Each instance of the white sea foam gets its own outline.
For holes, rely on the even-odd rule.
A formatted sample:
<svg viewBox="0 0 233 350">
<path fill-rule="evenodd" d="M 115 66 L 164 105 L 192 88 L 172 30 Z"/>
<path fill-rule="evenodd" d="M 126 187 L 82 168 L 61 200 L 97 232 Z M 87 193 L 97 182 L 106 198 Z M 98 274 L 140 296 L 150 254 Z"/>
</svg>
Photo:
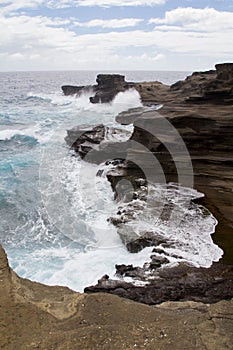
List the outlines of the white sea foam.
<svg viewBox="0 0 233 350">
<path fill-rule="evenodd" d="M 84 252 L 76 249 L 68 248 L 58 248 L 42 249 L 31 251 L 25 256 L 19 256 L 10 259 L 10 263 L 18 274 L 30 279 L 51 285 L 59 285 L 68 286 L 74 290 L 81 291 L 87 286 L 97 283 L 98 279 L 107 273 L 111 278 L 116 279 L 115 272 L 115 264 L 118 263 L 132 264 L 141 267 L 151 253 L 152 248 L 146 248 L 137 254 L 129 254 L 125 247 L 123 245 L 120 247 L 114 247 L 106 249 L 101 248 Z M 25 264 L 25 259 L 30 260 L 30 264 Z"/>
<path fill-rule="evenodd" d="M 0 140 L 6 140 L 18 134 L 32 136 L 39 140 L 43 144 L 46 161 L 40 166 L 45 166 L 43 175 L 48 186 L 44 188 L 45 201 L 50 195 L 53 201 L 49 202 L 48 214 L 54 217 L 55 223 L 66 218 L 64 229 L 59 234 L 48 232 L 46 224 L 41 216 L 32 223 L 30 233 L 27 225 L 24 233 L 34 243 L 30 245 L 25 239 L 25 248 L 17 248 L 17 241 L 9 257 L 11 264 L 21 276 L 45 283 L 65 285 L 81 292 L 85 286 L 96 283 L 99 278 L 106 273 L 114 279 L 115 264 L 132 264 L 136 266 L 141 266 L 150 259 L 152 248 L 146 248 L 136 254 L 129 253 L 123 245 L 117 233 L 117 229 L 106 220 L 116 213 L 118 204 L 114 202 L 113 194 L 110 185 L 104 177 L 96 176 L 99 169 L 97 165 L 86 163 L 67 153 L 67 149 L 64 145 L 65 130 L 78 124 L 86 123 L 93 124 L 103 123 L 109 126 L 120 126 L 114 121 L 117 114 L 127 109 L 142 106 L 139 95 L 134 89 L 118 94 L 112 103 L 94 105 L 89 102 L 90 93 L 82 94 L 78 97 L 72 96 L 64 96 L 58 93 L 46 94 L 28 93 L 28 99 L 38 100 L 39 112 L 41 104 L 46 116 L 49 112 L 49 117 L 37 120 L 32 124 L 20 127 L 0 130 Z M 196 191 L 175 185 L 168 187 L 159 184 L 150 189 L 150 197 L 147 201 L 151 206 L 145 207 L 142 214 L 136 215 L 136 219 L 129 224 L 134 227 L 135 231 L 156 229 L 158 233 L 173 241 L 174 245 L 170 248 L 162 247 L 168 255 L 171 264 L 181 261 L 188 261 L 197 266 L 210 266 L 213 261 L 217 261 L 222 255 L 221 249 L 214 244 L 211 237 L 217 223 L 214 217 L 196 204 L 190 205 L 190 200 L 203 195 Z M 167 222 L 159 220 L 156 209 L 160 212 L 164 205 L 170 203 L 175 206 L 172 219 Z M 107 141 L 124 141 L 128 136 L 108 135 Z M 68 244 L 57 245 L 56 234 L 59 239 L 62 235 L 67 236 Z M 48 247 L 37 248 L 40 241 L 46 236 Z M 61 183 L 59 187 L 54 180 L 54 177 Z M 125 127 L 128 132 L 132 131 L 131 127 Z M 177 259 L 174 255 L 182 257 Z"/>
<path fill-rule="evenodd" d="M 43 143 L 49 140 L 53 133 L 53 131 L 51 128 L 51 124 L 57 124 L 50 120 L 46 120 L 44 121 L 36 122 L 32 124 L 28 125 L 19 125 L 18 124 L 17 129 L 8 127 L 7 128 L 5 127 L 0 130 L 0 140 L 3 141 L 12 139 L 13 137 L 18 135 L 23 136 L 29 136 L 34 138 L 42 143 Z"/>
<path fill-rule="evenodd" d="M 211 235 L 215 232 L 215 228 L 217 224 L 217 220 L 207 209 L 200 205 L 193 203 L 192 200 L 203 197 L 203 194 L 193 189 L 180 186 L 177 184 L 155 184 L 149 186 L 147 202 L 143 204 L 143 210 L 135 211 L 134 219 L 127 223 L 127 227 L 132 227 L 139 237 L 143 232 L 149 231 L 164 237 L 166 241 L 171 243 L 167 246 L 162 244 L 156 247 L 163 249 L 166 257 L 173 263 L 181 261 L 185 261 L 198 267 L 210 267 L 213 262 L 219 260 L 224 253 L 213 241 Z M 128 204 L 124 204 L 122 206 L 127 208 Z"/>
</svg>

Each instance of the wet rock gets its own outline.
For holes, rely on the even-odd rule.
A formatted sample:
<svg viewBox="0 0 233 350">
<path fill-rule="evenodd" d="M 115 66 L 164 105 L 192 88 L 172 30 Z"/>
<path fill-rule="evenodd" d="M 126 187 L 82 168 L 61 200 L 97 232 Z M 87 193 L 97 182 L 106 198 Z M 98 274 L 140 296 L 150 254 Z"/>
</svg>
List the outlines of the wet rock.
<svg viewBox="0 0 233 350">
<path fill-rule="evenodd" d="M 118 229 L 118 233 L 122 241 L 125 245 L 128 251 L 132 253 L 137 253 L 143 249 L 143 248 L 152 246 L 159 246 L 159 245 L 164 243 L 169 244 L 167 240 L 162 236 L 155 232 L 146 231 L 142 231 L 138 233 L 136 233 L 134 229 L 130 226 L 125 224 L 126 225 L 121 225 Z"/>
<path fill-rule="evenodd" d="M 165 257 L 156 255 L 152 255 L 151 257 L 151 261 L 149 267 L 150 265 L 150 269 L 154 270 L 162 266 L 163 265 L 168 264 L 170 261 Z"/>
<path fill-rule="evenodd" d="M 185 264 L 180 264 L 176 267 L 155 269 L 155 279 L 144 286 L 139 286 L 123 281 L 108 280 L 108 282 L 103 284 L 99 283 L 97 285 L 85 288 L 85 293 L 90 293 L 103 292 L 118 295 L 133 300 L 147 304 L 152 305 L 167 301 L 185 301 L 189 300 L 207 303 L 213 303 L 223 299 L 231 299 L 233 295 L 233 266 L 229 265 L 214 264 L 209 268 L 197 268 L 189 266 Z M 121 274 L 127 273 L 132 270 L 130 265 L 118 269 Z"/>
<path fill-rule="evenodd" d="M 107 127 L 102 124 L 96 125 L 80 125 L 68 130 L 67 131 L 67 135 L 65 138 L 66 143 L 76 152 L 77 152 L 83 160 L 85 156 L 85 161 L 94 163 L 99 164 L 103 162 L 110 164 L 111 163 L 118 164 L 122 163 L 126 159 L 127 151 L 130 146 L 130 141 L 124 142 L 118 142 L 118 135 L 123 136 L 121 135 L 127 136 L 129 132 L 117 128 Z"/>
<path fill-rule="evenodd" d="M 135 267 L 132 265 L 127 265 L 121 264 L 123 265 L 116 265 L 116 275 L 122 277 L 129 277 L 142 280 L 146 278 L 145 273 L 145 269 L 144 269 L 140 267 Z"/>
<path fill-rule="evenodd" d="M 123 92 L 129 88 L 126 82 L 125 81 L 125 77 L 121 75 L 115 74 L 98 74 L 97 77 L 96 81 L 97 83 L 96 92 L 94 96 L 90 98 L 90 102 L 93 103 L 108 103 L 112 101 L 119 92 Z"/>
<path fill-rule="evenodd" d="M 67 135 L 65 139 L 66 143 L 82 157 L 80 158 L 84 158 L 85 156 L 90 150 L 97 149 L 97 147 L 104 139 L 106 131 L 106 127 L 102 124 L 100 124 L 95 126 L 85 125 L 81 125 L 73 128 L 69 130 L 67 130 Z"/>
<path fill-rule="evenodd" d="M 61 87 L 63 92 L 65 96 L 72 95 L 80 95 L 83 90 L 86 87 L 84 86 L 75 86 L 69 85 L 65 85 Z"/>
</svg>

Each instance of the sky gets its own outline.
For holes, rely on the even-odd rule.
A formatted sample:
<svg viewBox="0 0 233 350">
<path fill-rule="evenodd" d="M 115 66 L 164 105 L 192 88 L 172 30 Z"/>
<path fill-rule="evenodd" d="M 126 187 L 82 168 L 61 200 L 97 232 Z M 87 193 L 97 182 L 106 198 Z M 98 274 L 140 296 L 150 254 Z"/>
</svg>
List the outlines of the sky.
<svg viewBox="0 0 233 350">
<path fill-rule="evenodd" d="M 0 71 L 33 71 L 56 70 L 158 70 L 173 71 L 192 71 L 213 69 L 216 63 L 227 62 L 233 62 L 233 0 L 96 0 L 0 0 Z"/>
</svg>

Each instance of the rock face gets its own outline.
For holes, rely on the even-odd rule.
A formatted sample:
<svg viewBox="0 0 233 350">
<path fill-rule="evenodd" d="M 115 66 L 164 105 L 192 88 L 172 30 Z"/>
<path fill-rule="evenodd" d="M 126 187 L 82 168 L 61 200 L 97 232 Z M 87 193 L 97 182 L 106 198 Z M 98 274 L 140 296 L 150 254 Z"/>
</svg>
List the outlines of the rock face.
<svg viewBox="0 0 233 350">
<path fill-rule="evenodd" d="M 217 98 L 200 101 L 186 102 L 190 95 L 193 96 L 202 91 L 208 91 L 206 87 L 211 82 L 217 82 L 220 88 L 227 86 L 232 92 L 232 75 L 233 63 L 216 65 L 216 71 L 195 73 L 182 82 L 175 83 L 166 94 L 160 96 L 159 102 L 158 95 L 154 95 L 154 100 L 164 105 L 157 111 L 132 110 L 127 113 L 123 113 L 115 119 L 122 124 L 134 123 L 134 131 L 130 140 L 146 147 L 150 154 L 158 160 L 167 181 L 190 183 L 190 177 L 194 179 L 194 187 L 205 194 L 205 198 L 198 201 L 211 210 L 219 222 L 214 237 L 216 243 L 222 247 L 225 253 L 222 262 L 233 264 L 233 174 L 232 170 L 233 158 L 233 122 L 232 103 L 229 94 L 226 102 L 226 96 L 219 94 Z M 127 157 L 132 162 L 124 168 L 124 175 L 127 179 L 133 176 L 137 179 L 139 170 L 134 164 L 139 165 L 150 174 L 153 170 L 152 159 L 145 150 L 135 148 L 128 150 Z M 170 125 L 164 126 L 162 122 L 165 117 Z M 190 164 L 193 168 L 193 174 L 188 171 Z M 122 179 L 120 168 L 117 177 Z M 187 155 L 192 160 L 192 165 L 188 162 Z M 181 139 L 172 130 L 177 131 Z M 184 145 L 187 149 L 188 153 L 184 152 Z M 179 178 L 179 172 L 184 175 Z"/>
<path fill-rule="evenodd" d="M 178 82 L 171 86 L 171 90 L 176 91 L 181 91 L 188 94 L 187 102 L 211 102 L 216 104 L 221 103 L 233 103 L 233 63 L 226 63 L 224 64 L 218 64 L 215 66 L 216 70 L 212 70 L 207 72 L 200 72 L 194 73 L 190 76 L 186 78 L 185 82 Z"/>
<path fill-rule="evenodd" d="M 72 95 L 80 95 L 81 91 L 86 87 L 84 86 L 77 86 L 65 85 L 61 87 L 63 92 L 65 96 Z"/>
<path fill-rule="evenodd" d="M 96 79 L 97 85 L 87 86 L 76 86 L 66 85 L 62 86 L 62 88 L 64 95 L 75 95 L 79 96 L 82 92 L 93 92 L 93 96 L 90 97 L 90 102 L 95 104 L 96 103 L 108 103 L 112 101 L 116 96 L 119 92 L 123 92 L 129 89 L 134 89 L 138 91 L 144 103 L 151 104 L 155 104 L 155 94 L 159 100 L 161 95 L 164 95 L 169 89 L 169 87 L 159 82 L 142 83 L 126 82 L 125 80 L 125 76 L 117 74 L 99 74 Z"/>
<path fill-rule="evenodd" d="M 66 143 L 83 159 L 85 158 L 85 161 L 90 162 L 97 164 L 112 162 L 116 165 L 116 164 L 121 163 L 123 159 L 125 159 L 127 155 L 127 151 L 130 146 L 130 140 L 126 142 L 120 142 L 120 148 L 119 145 L 118 136 L 127 138 L 131 133 L 128 131 L 112 127 L 107 127 L 102 124 L 93 126 L 89 125 L 80 125 L 68 130 L 67 131 L 67 135 L 65 138 Z"/>
<path fill-rule="evenodd" d="M 223 299 L 231 299 L 233 296 L 233 265 L 228 265 L 214 264 L 209 268 L 195 268 L 181 263 L 179 266 L 172 268 L 162 268 L 153 273 L 155 278 L 150 282 L 147 281 L 144 269 L 130 265 L 126 266 L 116 266 L 117 273 L 124 277 L 130 277 L 144 279 L 147 284 L 142 286 L 138 286 L 131 283 L 123 282 L 120 280 L 113 280 L 109 279 L 99 280 L 97 285 L 85 288 L 85 292 L 91 293 L 96 292 L 105 292 L 113 294 L 150 305 L 159 304 L 165 301 L 185 301 L 189 300 L 207 303 L 213 303 Z M 155 257 L 153 262 L 157 267 L 161 265 L 162 261 Z"/>
<path fill-rule="evenodd" d="M 141 268 L 137 266 L 127 267 L 127 275 L 139 280 L 146 281 L 154 278 L 156 282 L 149 283 L 148 287 L 136 287 L 121 281 L 115 282 L 109 280 L 87 289 L 88 292 L 99 291 L 105 291 L 130 298 L 138 301 L 149 302 L 149 297 L 145 297 L 145 293 L 149 295 L 156 295 L 150 300 L 160 300 L 167 294 L 170 301 L 175 289 L 174 300 L 180 300 L 184 297 L 211 302 L 231 294 L 230 290 L 233 289 L 232 271 L 233 257 L 233 173 L 232 169 L 233 159 L 233 119 L 231 98 L 232 84 L 232 64 L 216 65 L 216 71 L 195 73 L 183 82 L 179 82 L 171 87 L 168 92 L 154 95 L 154 102 L 164 104 L 157 112 L 153 110 L 132 110 L 117 117 L 117 121 L 123 124 L 133 123 L 134 131 L 130 139 L 131 143 L 126 156 L 127 161 L 107 177 L 115 191 L 117 182 L 125 179 L 131 181 L 133 189 L 136 179 L 143 176 L 139 168 L 146 174 L 146 180 L 149 179 L 154 170 L 153 158 L 158 161 L 167 182 L 177 182 L 188 186 L 194 180 L 194 187 L 205 194 L 205 198 L 197 201 L 210 209 L 219 222 L 214 237 L 215 242 L 223 249 L 225 253 L 220 265 L 216 264 L 211 269 L 196 269 L 191 267 L 188 273 L 185 266 L 177 269 L 179 275 L 183 270 L 194 277 L 192 281 L 186 278 L 180 284 L 179 277 L 175 278 L 173 286 L 163 279 L 159 287 L 155 278 L 158 272 L 156 268 L 167 262 L 158 260 L 161 255 L 165 258 L 164 252 L 156 252 L 157 241 L 152 239 L 149 232 L 138 235 L 126 225 L 132 218 L 135 210 L 140 210 L 129 203 L 126 210 L 119 210 L 118 215 L 110 219 L 118 228 L 119 235 L 129 251 L 136 252 L 147 246 L 155 246 L 154 253 L 149 263 Z M 215 84 L 218 88 L 213 95 L 210 91 Z M 223 270 L 225 277 L 218 280 L 217 276 L 222 274 Z M 169 278 L 177 272 L 174 267 Z M 189 98 L 198 95 L 199 100 Z M 155 180 L 162 174 L 157 172 Z M 132 199 L 136 196 L 133 191 Z M 207 289 L 204 287 L 206 281 Z"/>
<path fill-rule="evenodd" d="M 127 90 L 129 87 L 127 83 L 125 81 L 125 77 L 121 75 L 113 74 L 114 75 L 104 74 L 99 74 L 97 77 L 96 81 L 97 83 L 96 92 L 94 96 L 90 98 L 90 102 L 95 103 L 107 103 L 111 102 L 118 93 Z"/>
<path fill-rule="evenodd" d="M 106 127 L 102 124 L 100 124 L 95 126 L 85 125 L 80 125 L 71 129 L 67 130 L 67 135 L 65 139 L 66 143 L 74 150 L 79 154 L 81 158 L 84 158 L 88 152 L 97 148 L 98 145 L 104 140 L 106 131 Z"/>
<path fill-rule="evenodd" d="M 75 86 L 69 85 L 65 85 L 61 87 L 63 92 L 65 96 L 74 95 L 79 96 L 83 93 L 89 93 L 89 94 L 94 92 L 96 88 L 96 85 L 92 86 L 93 85 L 81 86 Z"/>
<path fill-rule="evenodd" d="M 66 95 L 80 95 L 82 92 L 93 91 L 94 96 L 90 97 L 90 102 L 95 103 L 110 103 L 118 93 L 132 88 L 138 91 L 141 97 L 142 102 L 147 105 L 156 104 L 175 98 L 175 94 L 171 94 L 171 92 L 175 93 L 178 92 L 177 98 L 185 97 L 186 102 L 198 103 L 209 102 L 216 104 L 223 103 L 227 103 L 231 104 L 233 100 L 233 63 L 225 63 L 215 65 L 216 70 L 212 70 L 205 72 L 196 72 L 189 76 L 184 81 L 180 81 L 174 84 L 170 87 L 159 82 L 144 82 L 140 83 L 130 82 L 126 82 L 124 76 L 116 74 L 99 74 L 96 79 L 97 85 L 89 86 L 74 86 L 66 85 L 62 86 L 63 93 Z"/>
</svg>

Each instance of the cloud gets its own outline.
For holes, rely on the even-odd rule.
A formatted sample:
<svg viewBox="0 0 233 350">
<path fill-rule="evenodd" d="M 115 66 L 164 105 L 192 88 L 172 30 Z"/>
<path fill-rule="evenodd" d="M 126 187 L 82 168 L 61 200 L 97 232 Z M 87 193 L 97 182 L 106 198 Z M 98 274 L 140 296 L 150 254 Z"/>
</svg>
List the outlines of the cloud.
<svg viewBox="0 0 233 350">
<path fill-rule="evenodd" d="M 151 18 L 148 23 L 151 24 L 156 24 L 158 29 L 167 30 L 175 30 L 179 29 L 183 30 L 209 32 L 216 32 L 224 30 L 233 30 L 233 12 L 229 12 L 219 11 L 213 8 L 196 9 L 191 7 L 183 8 L 182 7 L 166 12 L 164 18 Z"/>
<path fill-rule="evenodd" d="M 147 6 L 164 5 L 166 2 L 166 0 L 62 0 L 58 1 L 54 0 L 51 0 L 47 2 L 49 6 L 58 8 L 61 7 L 68 7 L 77 6 L 75 7 L 84 6 L 88 7 L 90 6 L 105 7 L 122 6 L 120 7 L 139 6 Z"/>
<path fill-rule="evenodd" d="M 137 26 L 139 23 L 144 21 L 143 19 L 133 18 L 126 18 L 124 19 L 114 19 L 108 20 L 96 19 L 86 22 L 74 22 L 75 25 L 83 27 L 89 27 L 87 28 L 93 27 L 112 28 L 116 28 L 133 27 Z"/>
<path fill-rule="evenodd" d="M 198 58 L 213 63 L 232 59 L 232 42 L 233 30 L 227 16 L 223 22 L 224 12 L 214 10 L 218 17 L 215 17 L 215 28 L 210 31 L 211 26 L 206 26 L 206 30 L 191 29 L 193 25 L 203 27 L 200 23 L 206 23 L 210 8 L 201 10 L 189 8 L 183 9 L 179 8 L 168 12 L 163 19 L 155 18 L 150 20 L 151 24 L 158 24 L 153 30 L 141 30 L 134 28 L 126 29 L 141 23 L 142 19 L 134 18 L 103 20 L 94 20 L 77 24 L 88 27 L 97 26 L 104 28 L 112 28 L 110 32 L 103 31 L 90 34 L 80 34 L 74 30 L 73 23 L 74 19 L 49 18 L 45 16 L 13 15 L 0 14 L 0 32 L 5 34 L 0 36 L 0 70 L 20 70 L 87 69 L 94 69 L 98 70 L 105 69 L 166 69 L 169 61 L 169 69 L 177 70 L 177 59 L 181 62 L 179 68 L 186 69 L 192 65 L 198 65 Z M 113 28 L 126 28 L 119 32 Z M 213 21 L 209 15 L 209 20 Z M 194 12 L 197 10 L 202 12 Z"/>
<path fill-rule="evenodd" d="M 0 9 L 0 13 L 9 13 L 22 9 L 27 9 L 36 8 L 44 3 L 44 0 L 1 0 L 1 5 L 6 5 L 1 8 Z"/>
<path fill-rule="evenodd" d="M 166 3 L 166 0 L 1 0 L 1 5 L 6 5 L 0 11 L 5 13 L 22 9 L 37 8 L 38 6 L 42 6 L 55 9 L 59 9 L 71 7 L 88 7 L 92 6 L 101 7 L 108 7 L 119 6 L 123 7 L 136 6 L 149 6 L 162 5 Z"/>
</svg>

